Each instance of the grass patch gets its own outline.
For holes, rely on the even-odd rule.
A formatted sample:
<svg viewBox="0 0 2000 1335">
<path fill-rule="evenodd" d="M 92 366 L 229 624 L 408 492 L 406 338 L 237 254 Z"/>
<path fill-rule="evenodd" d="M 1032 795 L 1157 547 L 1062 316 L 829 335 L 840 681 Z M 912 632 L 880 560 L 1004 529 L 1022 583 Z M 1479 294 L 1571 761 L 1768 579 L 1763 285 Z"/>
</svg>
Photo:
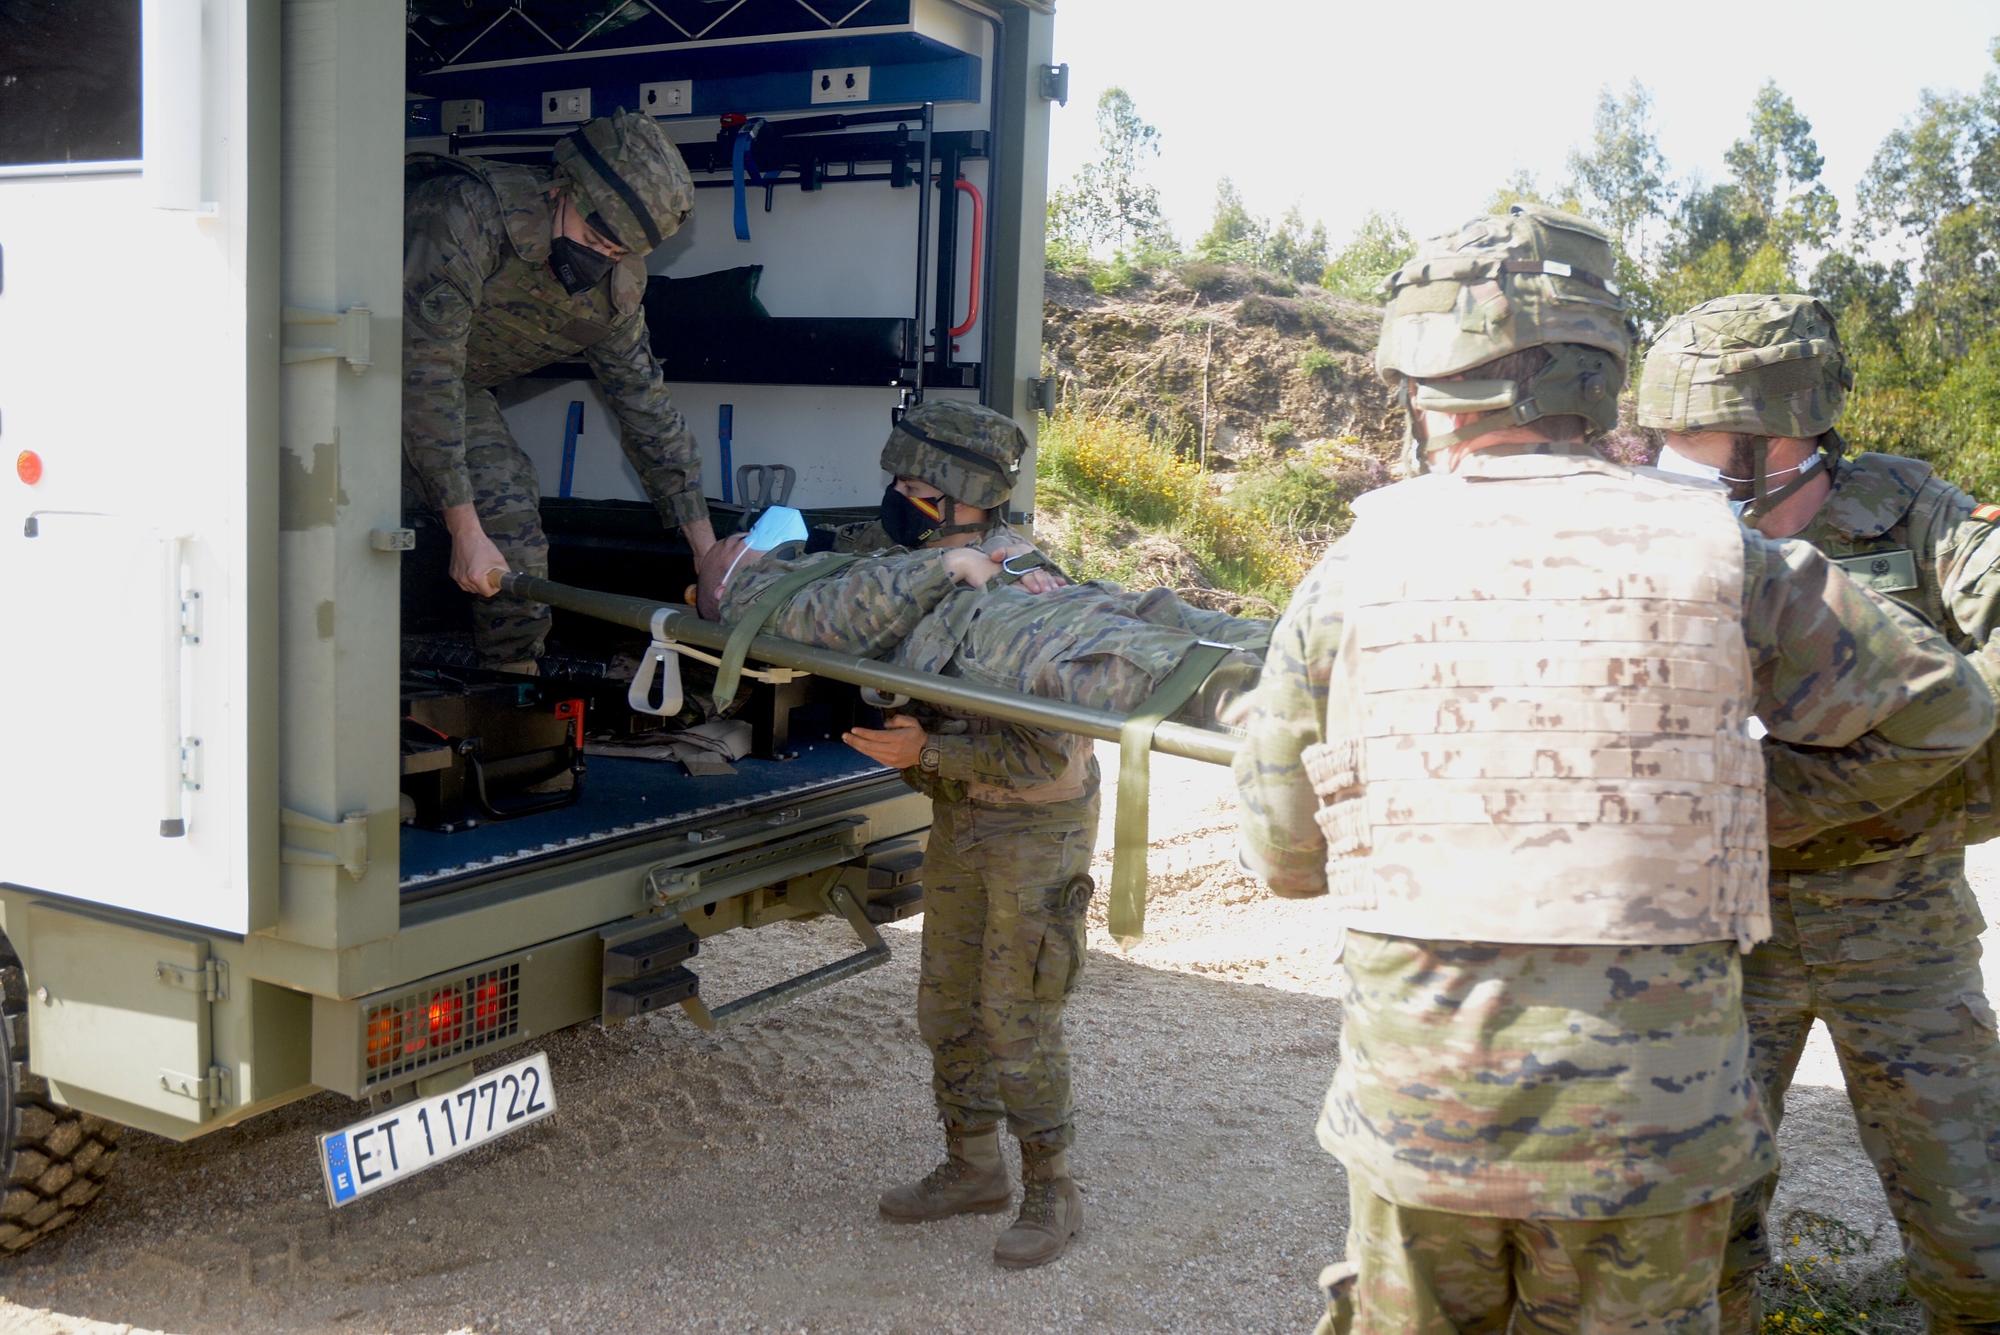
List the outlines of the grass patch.
<svg viewBox="0 0 2000 1335">
<path fill-rule="evenodd" d="M 1777 1235 L 1785 1242 L 1780 1259 L 1759 1274 L 1764 1311 L 1761 1331 L 1788 1335 L 1915 1335 L 1925 1329 L 1924 1317 L 1904 1286 L 1900 1253 L 1895 1249 L 1873 1266 L 1857 1260 L 1874 1252 L 1874 1239 L 1843 1221 L 1806 1209 L 1794 1209 L 1787 1214 Z"/>
<path fill-rule="evenodd" d="M 1199 464 L 1159 442 L 1134 425 L 1106 416 L 1068 409 L 1042 420 L 1038 453 L 1038 488 L 1081 508 L 1062 559 L 1075 563 L 1074 575 L 1132 581 L 1134 571 L 1119 568 L 1119 558 L 1101 553 L 1092 561 L 1075 531 L 1085 526 L 1100 533 L 1124 527 L 1161 536 L 1193 558 L 1212 587 L 1282 606 L 1319 551 L 1290 533 L 1272 531 L 1265 513 L 1223 499 Z"/>
<path fill-rule="evenodd" d="M 1298 363 L 1299 369 L 1307 375 L 1314 377 L 1325 376 L 1337 369 L 1338 361 L 1331 352 L 1321 346 L 1313 345 L 1306 348 L 1300 356 Z"/>
</svg>

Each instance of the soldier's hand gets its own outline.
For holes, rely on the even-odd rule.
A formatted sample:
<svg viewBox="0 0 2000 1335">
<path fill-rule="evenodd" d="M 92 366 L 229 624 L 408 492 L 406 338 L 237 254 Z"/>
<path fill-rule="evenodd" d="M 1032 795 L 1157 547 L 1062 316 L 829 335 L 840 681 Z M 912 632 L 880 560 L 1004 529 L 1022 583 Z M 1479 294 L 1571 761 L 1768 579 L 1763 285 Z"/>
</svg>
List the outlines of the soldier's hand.
<svg viewBox="0 0 2000 1335">
<path fill-rule="evenodd" d="M 1065 586 L 1068 581 L 1058 572 L 1046 565 L 1024 571 L 1017 578 L 1013 586 L 1031 594 L 1043 594 Z M 1033 545 L 1025 542 L 1009 544 L 993 550 L 990 554 L 994 563 L 1003 565 L 1014 558 L 1034 556 L 1037 550 Z"/>
<path fill-rule="evenodd" d="M 879 763 L 900 770 L 913 768 L 919 764 L 926 736 L 923 726 L 917 719 L 908 715 L 890 715 L 882 729 L 854 728 L 842 733 L 843 742 Z"/>
<path fill-rule="evenodd" d="M 490 598 L 499 592 L 501 575 L 509 571 L 508 563 L 495 544 L 481 531 L 477 529 L 454 536 L 450 576 L 460 588 L 471 594 Z"/>
<path fill-rule="evenodd" d="M 958 582 L 974 588 L 983 588 L 999 571 L 999 563 L 973 548 L 954 548 L 946 551 L 943 556 L 946 568 Z"/>
</svg>

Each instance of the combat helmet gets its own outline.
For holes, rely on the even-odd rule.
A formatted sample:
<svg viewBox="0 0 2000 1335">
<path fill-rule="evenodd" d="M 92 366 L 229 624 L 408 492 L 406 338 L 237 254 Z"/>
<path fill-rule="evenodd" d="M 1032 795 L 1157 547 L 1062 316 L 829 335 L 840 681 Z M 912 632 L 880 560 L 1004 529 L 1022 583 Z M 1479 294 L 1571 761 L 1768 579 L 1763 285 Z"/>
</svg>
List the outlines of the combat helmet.
<svg viewBox="0 0 2000 1335">
<path fill-rule="evenodd" d="M 681 154 L 652 117 L 623 109 L 610 116 L 594 119 L 555 142 L 554 165 L 572 184 L 591 223 L 633 253 L 647 254 L 674 233 L 693 211 L 693 182 Z"/>
<path fill-rule="evenodd" d="M 1516 204 L 1504 214 L 1474 218 L 1455 231 L 1423 242 L 1414 256 L 1384 282 L 1388 298 L 1376 354 L 1377 373 L 1398 391 L 1406 413 L 1411 455 L 1430 454 L 1493 432 L 1552 416 L 1583 416 L 1599 433 L 1616 425 L 1631 336 L 1624 299 L 1611 276 L 1615 260 L 1609 235 L 1591 222 L 1556 209 Z M 1503 379 L 1444 380 L 1510 354 L 1538 346 L 1548 347 L 1553 359 L 1525 383 Z M 1413 414 L 1421 410 L 1479 415 L 1472 423 L 1416 445 Z"/>
<path fill-rule="evenodd" d="M 1836 469 L 1846 444 L 1834 427 L 1854 380 L 1831 313 L 1821 301 L 1803 294 L 1737 294 L 1711 299 L 1669 322 L 1654 341 L 1644 360 L 1638 398 L 1639 425 L 1674 433 L 1731 432 L 1754 437 L 1755 497 L 1745 514 L 1765 512 L 1809 480 L 1809 469 L 1780 489 L 1767 488 L 1764 439 L 1778 437 L 1821 439 L 1827 471 Z"/>
<path fill-rule="evenodd" d="M 971 507 L 990 511 L 1002 509 L 1013 492 L 1028 442 L 1016 421 L 993 409 L 975 403 L 929 399 L 908 409 L 894 426 L 880 456 L 881 467 L 895 477 L 914 477 L 930 484 L 946 496 Z"/>
</svg>

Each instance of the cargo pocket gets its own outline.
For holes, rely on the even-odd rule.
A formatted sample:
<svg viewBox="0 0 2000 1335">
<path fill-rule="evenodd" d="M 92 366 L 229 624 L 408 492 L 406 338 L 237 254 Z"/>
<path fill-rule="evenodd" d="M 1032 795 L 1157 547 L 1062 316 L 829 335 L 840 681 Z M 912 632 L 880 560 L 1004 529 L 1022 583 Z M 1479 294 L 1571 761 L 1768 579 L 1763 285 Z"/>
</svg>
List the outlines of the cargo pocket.
<svg viewBox="0 0 2000 1335">
<path fill-rule="evenodd" d="M 1089 900 L 1094 891 L 1094 883 L 1089 876 L 1077 876 L 1066 883 L 1049 888 L 1048 913 L 1037 955 L 1034 979 L 1034 996 L 1041 1001 L 1062 1001 L 1070 996 L 1078 982 L 1086 953 L 1086 923 Z"/>
</svg>

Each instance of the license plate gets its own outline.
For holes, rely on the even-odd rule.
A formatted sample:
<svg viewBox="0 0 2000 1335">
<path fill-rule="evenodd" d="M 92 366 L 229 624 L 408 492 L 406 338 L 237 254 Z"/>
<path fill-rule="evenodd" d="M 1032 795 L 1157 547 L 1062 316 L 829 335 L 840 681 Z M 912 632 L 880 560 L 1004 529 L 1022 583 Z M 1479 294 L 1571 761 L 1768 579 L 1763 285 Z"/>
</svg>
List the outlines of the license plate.
<svg viewBox="0 0 2000 1335">
<path fill-rule="evenodd" d="M 409 1103 L 319 1138 L 319 1159 L 331 1206 L 342 1206 L 550 1115 L 556 1106 L 545 1053 L 537 1054 L 485 1073 L 457 1089 Z"/>
</svg>

